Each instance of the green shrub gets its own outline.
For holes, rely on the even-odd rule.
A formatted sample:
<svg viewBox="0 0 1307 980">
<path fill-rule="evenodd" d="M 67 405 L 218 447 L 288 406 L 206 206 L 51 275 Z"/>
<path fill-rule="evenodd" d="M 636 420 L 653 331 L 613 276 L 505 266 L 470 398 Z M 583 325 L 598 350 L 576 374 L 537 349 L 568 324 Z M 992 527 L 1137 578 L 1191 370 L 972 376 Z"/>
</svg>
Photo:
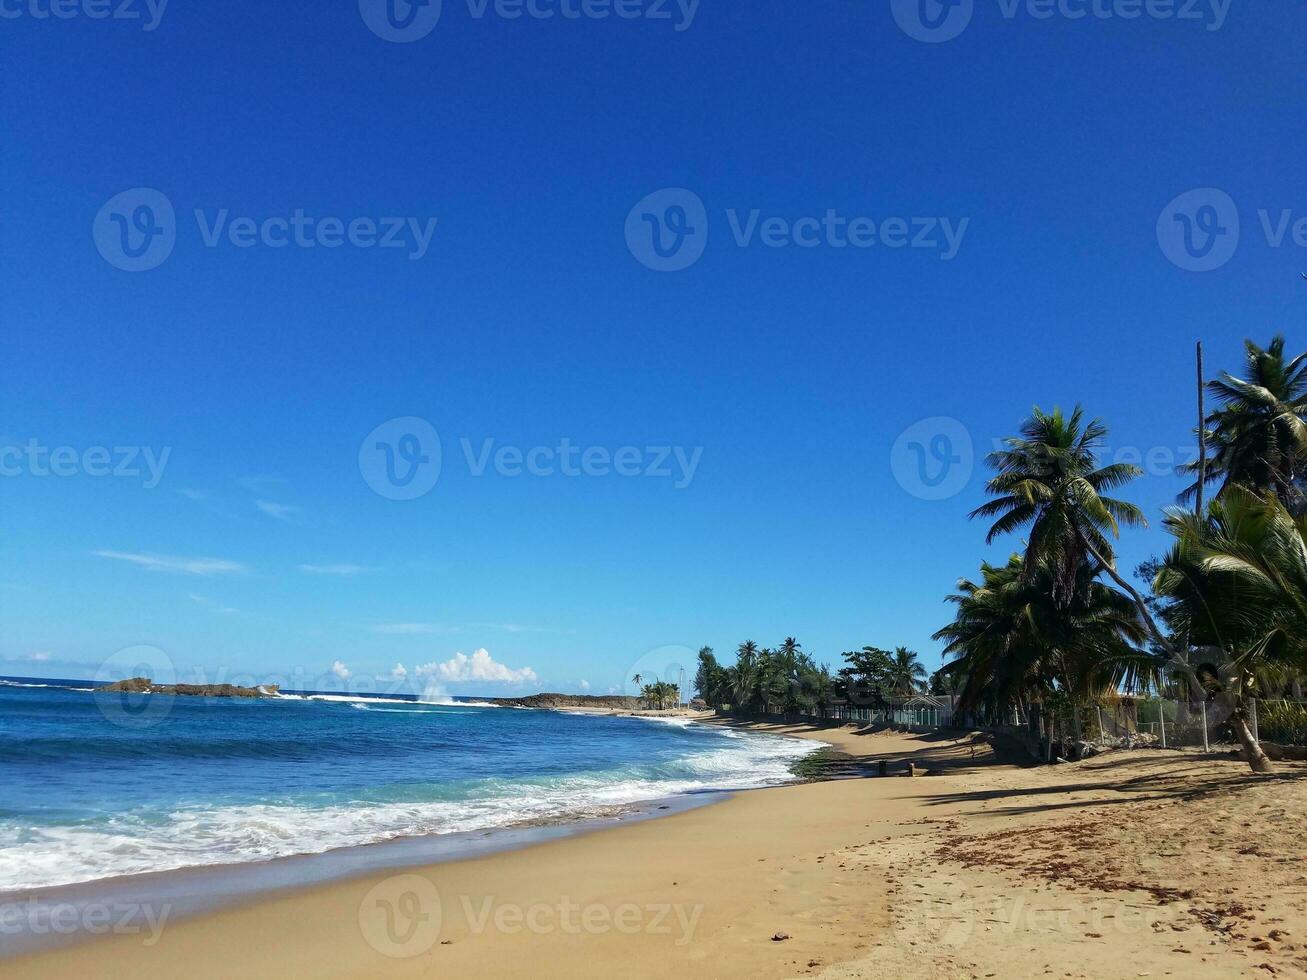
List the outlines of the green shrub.
<svg viewBox="0 0 1307 980">
<path fill-rule="evenodd" d="M 1258 735 L 1262 740 L 1282 744 L 1307 745 L 1307 706 L 1292 702 L 1258 700 L 1257 707 Z"/>
</svg>

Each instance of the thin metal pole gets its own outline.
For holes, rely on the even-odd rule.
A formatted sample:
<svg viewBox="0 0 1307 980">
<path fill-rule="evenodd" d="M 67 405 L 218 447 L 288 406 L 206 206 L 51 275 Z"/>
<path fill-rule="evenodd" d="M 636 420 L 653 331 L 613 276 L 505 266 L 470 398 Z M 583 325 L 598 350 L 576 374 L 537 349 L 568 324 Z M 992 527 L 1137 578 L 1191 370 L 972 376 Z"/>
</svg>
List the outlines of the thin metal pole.
<svg viewBox="0 0 1307 980">
<path fill-rule="evenodd" d="M 1208 729 L 1206 700 L 1201 704 L 1202 712 L 1203 738 L 1203 744 L 1204 752 L 1210 752 Z"/>
<path fill-rule="evenodd" d="M 1252 732 L 1254 741 L 1260 743 L 1257 712 L 1257 698 L 1250 699 L 1251 705 L 1251 710 Z"/>
<path fill-rule="evenodd" d="M 1161 746 L 1163 749 L 1167 748 L 1166 732 L 1164 714 L 1164 706 L 1165 702 L 1159 698 L 1159 720 L 1161 736 Z"/>
<path fill-rule="evenodd" d="M 1196 347 L 1197 376 L 1198 429 L 1199 441 L 1199 464 L 1195 511 L 1198 516 L 1202 517 L 1203 509 L 1204 489 L 1206 478 L 1206 451 L 1203 354 L 1202 342 L 1198 341 Z"/>
</svg>

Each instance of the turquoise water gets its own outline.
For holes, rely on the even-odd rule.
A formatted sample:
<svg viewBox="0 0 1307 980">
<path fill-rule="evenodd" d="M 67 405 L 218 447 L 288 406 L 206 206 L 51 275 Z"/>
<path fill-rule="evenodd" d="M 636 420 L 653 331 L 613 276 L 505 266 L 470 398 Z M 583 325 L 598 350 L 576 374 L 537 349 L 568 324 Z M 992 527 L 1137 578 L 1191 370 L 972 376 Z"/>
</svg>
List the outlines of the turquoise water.
<svg viewBox="0 0 1307 980">
<path fill-rule="evenodd" d="M 685 723 L 372 698 L 209 699 L 93 693 L 88 682 L 0 680 L 0 892 L 88 881 L 147 871 L 257 861 L 422 834 L 441 834 L 602 815 L 629 804 L 697 791 L 774 785 L 791 779 L 791 763 L 814 749 L 812 744 Z"/>
</svg>

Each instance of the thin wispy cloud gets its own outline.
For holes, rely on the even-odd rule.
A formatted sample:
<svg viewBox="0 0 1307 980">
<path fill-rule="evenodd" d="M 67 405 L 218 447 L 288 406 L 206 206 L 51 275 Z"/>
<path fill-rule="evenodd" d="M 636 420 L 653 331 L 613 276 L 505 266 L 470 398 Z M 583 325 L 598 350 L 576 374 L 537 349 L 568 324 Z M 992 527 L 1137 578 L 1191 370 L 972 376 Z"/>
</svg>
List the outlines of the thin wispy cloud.
<svg viewBox="0 0 1307 980">
<path fill-rule="evenodd" d="M 45 663 L 50 662 L 53 658 L 53 654 L 48 651 L 39 651 L 31 653 L 5 657 L 5 662 L 22 663 Z"/>
<path fill-rule="evenodd" d="M 432 624 L 424 623 L 389 623 L 387 624 L 377 624 L 372 627 L 373 632 L 390 635 L 420 635 L 433 634 L 439 632 L 448 632 Z"/>
<path fill-rule="evenodd" d="M 302 510 L 298 506 L 283 504 L 261 499 L 255 501 L 255 505 L 258 510 L 268 516 L 281 521 L 290 521 Z"/>
<path fill-rule="evenodd" d="M 223 614 L 231 615 L 240 613 L 238 609 L 224 605 L 216 600 L 209 597 L 192 593 L 188 597 L 197 604 Z"/>
<path fill-rule="evenodd" d="M 299 570 L 308 574 L 336 576 L 352 576 L 369 571 L 368 567 L 345 563 L 335 564 L 302 564 L 298 566 Z"/>
<path fill-rule="evenodd" d="M 548 632 L 554 632 L 548 628 L 530 625 L 510 623 L 480 623 L 478 624 L 473 624 L 474 628 L 497 630 L 514 634 L 525 633 Z"/>
<path fill-rule="evenodd" d="M 249 493 L 260 495 L 266 495 L 280 488 L 287 486 L 288 482 L 284 477 L 274 476 L 251 476 L 238 479 L 236 484 Z"/>
<path fill-rule="evenodd" d="M 107 550 L 98 550 L 93 553 L 99 557 L 119 561 L 127 562 L 150 571 L 197 575 L 204 576 L 230 574 L 241 574 L 248 571 L 248 567 L 241 563 L 227 560 L 211 558 L 191 558 L 139 553 L 129 553 Z"/>
<path fill-rule="evenodd" d="M 373 632 L 396 635 L 476 633 L 474 632 L 497 631 L 513 634 L 532 633 L 555 633 L 560 632 L 552 628 L 514 623 L 490 623 L 480 622 L 463 625 L 452 625 L 415 622 L 378 624 L 372 627 Z"/>
</svg>

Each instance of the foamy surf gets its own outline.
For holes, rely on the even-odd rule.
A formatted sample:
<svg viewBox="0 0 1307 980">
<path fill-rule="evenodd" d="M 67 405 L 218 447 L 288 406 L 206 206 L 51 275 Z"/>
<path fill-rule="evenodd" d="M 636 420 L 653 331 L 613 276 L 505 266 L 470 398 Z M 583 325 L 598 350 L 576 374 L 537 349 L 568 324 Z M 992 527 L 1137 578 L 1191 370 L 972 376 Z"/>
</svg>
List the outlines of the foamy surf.
<svg viewBox="0 0 1307 980">
<path fill-rule="evenodd" d="M 254 862 L 426 835 L 445 835 L 607 816 L 622 808 L 690 793 L 770 786 L 792 781 L 792 763 L 820 747 L 817 743 L 685 723 L 688 719 L 644 719 L 523 711 L 483 711 L 395 699 L 330 696 L 297 710 L 281 699 L 255 703 L 177 698 L 157 729 L 116 726 L 100 715 L 95 700 L 70 691 L 18 690 L 2 695 L 37 719 L 43 702 L 57 706 L 47 724 L 19 723 L 17 713 L 0 709 L 0 784 L 8 784 L 0 822 L 0 892 L 78 883 L 153 871 Z M 23 783 L 39 777 L 41 794 Z M 32 767 L 32 759 L 49 759 L 49 766 Z"/>
<path fill-rule="evenodd" d="M 116 876 L 188 867 L 239 863 L 321 852 L 411 836 L 491 830 L 527 823 L 586 819 L 622 807 L 692 792 L 738 790 L 783 784 L 792 780 L 791 764 L 818 748 L 817 743 L 754 735 L 741 744 L 692 754 L 677 762 L 651 767 L 629 778 L 581 774 L 551 782 L 484 787 L 484 797 L 463 800 L 318 807 L 254 805 L 176 811 L 159 821 L 142 818 L 117 820 L 112 828 L 37 828 L 0 844 L 0 891 L 77 883 Z"/>
</svg>

